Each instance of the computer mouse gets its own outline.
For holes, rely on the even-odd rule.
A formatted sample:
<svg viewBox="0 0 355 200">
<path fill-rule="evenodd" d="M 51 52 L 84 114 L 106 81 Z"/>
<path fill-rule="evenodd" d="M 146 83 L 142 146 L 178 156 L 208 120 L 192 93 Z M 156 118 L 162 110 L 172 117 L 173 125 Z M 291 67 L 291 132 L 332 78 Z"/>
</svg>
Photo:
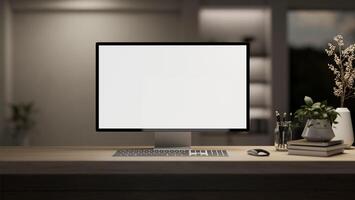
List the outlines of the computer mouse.
<svg viewBox="0 0 355 200">
<path fill-rule="evenodd" d="M 263 149 L 251 149 L 247 151 L 248 154 L 254 156 L 269 156 L 270 154 L 269 152 Z"/>
</svg>

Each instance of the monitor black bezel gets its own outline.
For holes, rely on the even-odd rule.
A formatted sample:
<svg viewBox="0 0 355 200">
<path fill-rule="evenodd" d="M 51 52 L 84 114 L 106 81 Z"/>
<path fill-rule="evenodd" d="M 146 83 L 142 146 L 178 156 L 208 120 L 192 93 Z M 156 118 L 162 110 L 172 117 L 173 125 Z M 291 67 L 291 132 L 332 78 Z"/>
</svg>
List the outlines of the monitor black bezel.
<svg viewBox="0 0 355 200">
<path fill-rule="evenodd" d="M 95 104 L 96 130 L 98 132 L 147 132 L 166 131 L 170 132 L 179 131 L 187 131 L 194 132 L 209 131 L 207 132 L 214 131 L 250 131 L 250 47 L 249 43 L 245 42 L 96 42 L 96 57 L 95 84 L 96 100 Z M 247 63 L 246 92 L 247 92 L 246 99 L 247 104 L 246 111 L 246 115 L 247 120 L 246 124 L 246 128 L 234 128 L 230 129 L 226 128 L 215 129 L 203 128 L 194 128 L 190 129 L 176 128 L 167 129 L 163 128 L 146 129 L 128 128 L 99 128 L 99 96 L 98 98 L 99 91 L 99 86 L 98 88 L 99 80 L 99 46 L 116 46 L 118 45 L 233 45 L 237 45 L 246 46 L 247 50 L 246 59 Z"/>
</svg>

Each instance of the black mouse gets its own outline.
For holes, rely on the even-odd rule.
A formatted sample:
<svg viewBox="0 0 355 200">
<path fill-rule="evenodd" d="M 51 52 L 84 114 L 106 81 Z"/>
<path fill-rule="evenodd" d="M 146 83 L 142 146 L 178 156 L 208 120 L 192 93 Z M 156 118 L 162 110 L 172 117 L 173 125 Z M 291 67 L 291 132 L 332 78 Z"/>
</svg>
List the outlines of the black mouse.
<svg viewBox="0 0 355 200">
<path fill-rule="evenodd" d="M 254 156 L 269 156 L 270 154 L 269 152 L 263 149 L 251 149 L 247 151 L 248 154 Z"/>
</svg>

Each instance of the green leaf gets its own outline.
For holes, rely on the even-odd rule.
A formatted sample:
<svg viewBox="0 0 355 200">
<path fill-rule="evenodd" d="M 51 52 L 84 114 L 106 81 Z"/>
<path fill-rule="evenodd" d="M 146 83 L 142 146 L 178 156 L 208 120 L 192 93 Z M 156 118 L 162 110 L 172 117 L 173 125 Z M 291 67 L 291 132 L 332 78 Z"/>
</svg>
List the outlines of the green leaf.
<svg viewBox="0 0 355 200">
<path fill-rule="evenodd" d="M 313 101 L 311 97 L 307 96 L 306 97 L 305 95 L 304 100 L 306 104 L 306 105 L 311 106 L 313 105 Z"/>
<path fill-rule="evenodd" d="M 312 119 L 326 119 L 330 121 L 331 123 L 335 123 L 335 120 L 339 114 L 335 110 L 332 106 L 328 106 L 326 100 L 324 101 L 313 103 L 313 101 L 310 97 L 306 96 L 305 96 L 304 100 L 306 104 L 307 105 L 302 105 L 295 113 L 295 120 L 302 122 L 303 120 Z"/>
<path fill-rule="evenodd" d="M 314 109 L 320 109 L 321 107 L 321 103 L 319 102 L 317 102 L 313 104 L 312 107 Z"/>
</svg>

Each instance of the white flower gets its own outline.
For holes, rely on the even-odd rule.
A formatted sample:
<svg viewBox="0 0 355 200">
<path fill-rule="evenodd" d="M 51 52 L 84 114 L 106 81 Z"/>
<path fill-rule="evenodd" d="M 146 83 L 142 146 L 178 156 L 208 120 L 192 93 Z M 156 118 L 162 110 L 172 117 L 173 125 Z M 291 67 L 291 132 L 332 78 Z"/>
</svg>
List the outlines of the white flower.
<svg viewBox="0 0 355 200">
<path fill-rule="evenodd" d="M 343 54 L 346 55 L 350 55 L 350 54 L 354 55 L 355 49 L 355 44 L 353 44 L 351 45 L 342 51 Z"/>
<path fill-rule="evenodd" d="M 341 64 L 341 60 L 340 59 L 337 55 L 338 54 L 334 54 L 334 60 L 337 65 L 340 65 Z"/>
<path fill-rule="evenodd" d="M 334 80 L 335 86 L 333 87 L 333 91 L 334 95 L 338 97 L 342 97 L 341 105 L 342 107 L 345 99 L 351 97 L 353 93 L 355 98 L 355 88 L 354 84 L 355 80 L 355 69 L 353 66 L 353 62 L 355 59 L 355 44 L 352 44 L 343 50 L 342 51 L 342 46 L 344 46 L 344 41 L 342 35 L 338 35 L 334 37 L 335 44 L 328 43 L 328 49 L 324 49 L 328 56 L 334 56 L 334 61 L 335 65 L 333 64 L 328 64 L 328 68 L 333 72 L 334 76 Z M 337 54 L 336 49 L 340 49 Z"/>
<path fill-rule="evenodd" d="M 330 43 L 328 43 L 328 49 L 325 49 L 326 52 L 328 56 L 329 56 L 333 55 L 336 47 L 332 44 Z"/>
<path fill-rule="evenodd" d="M 335 69 L 334 65 L 330 64 L 328 64 L 328 68 L 332 71 L 336 70 Z"/>
<path fill-rule="evenodd" d="M 334 37 L 334 41 L 336 41 L 339 47 L 340 46 L 344 46 L 343 36 L 342 35 L 338 35 Z"/>
</svg>

